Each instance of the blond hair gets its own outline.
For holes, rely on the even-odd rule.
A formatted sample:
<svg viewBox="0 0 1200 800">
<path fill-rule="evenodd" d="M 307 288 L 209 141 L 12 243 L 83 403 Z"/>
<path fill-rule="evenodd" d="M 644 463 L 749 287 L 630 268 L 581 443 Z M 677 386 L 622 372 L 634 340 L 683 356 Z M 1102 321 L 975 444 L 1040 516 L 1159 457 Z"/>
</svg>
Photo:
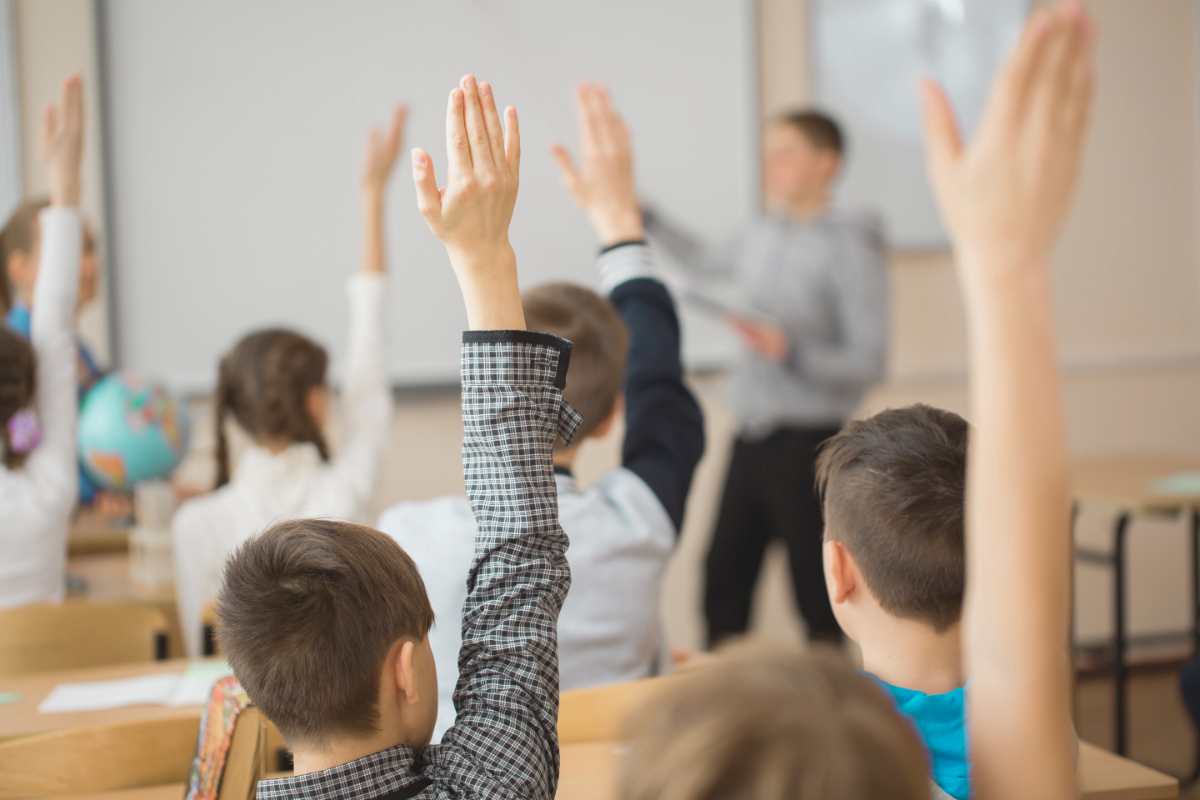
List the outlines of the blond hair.
<svg viewBox="0 0 1200 800">
<path fill-rule="evenodd" d="M 845 657 L 832 651 L 806 651 L 774 645 L 738 644 L 714 658 L 712 663 L 673 683 L 629 720 L 626 737 L 631 746 L 620 779 L 620 797 L 624 800 L 856 800 L 930 798 L 930 776 L 927 758 L 915 733 L 879 687 L 852 667 Z"/>
</svg>

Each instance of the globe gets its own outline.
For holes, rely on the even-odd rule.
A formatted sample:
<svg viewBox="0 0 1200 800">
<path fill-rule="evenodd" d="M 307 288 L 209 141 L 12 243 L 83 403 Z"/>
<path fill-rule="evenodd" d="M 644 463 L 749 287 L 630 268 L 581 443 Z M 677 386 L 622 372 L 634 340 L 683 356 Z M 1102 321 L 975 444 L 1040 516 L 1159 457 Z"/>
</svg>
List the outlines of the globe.
<svg viewBox="0 0 1200 800">
<path fill-rule="evenodd" d="M 129 373 L 112 373 L 103 378 L 86 393 L 80 408 L 78 427 L 78 443 L 80 459 L 86 471 L 98 484 L 107 489 L 127 489 L 140 482 L 167 477 L 182 459 L 186 449 L 188 424 L 185 408 L 160 386 L 149 385 Z"/>
</svg>

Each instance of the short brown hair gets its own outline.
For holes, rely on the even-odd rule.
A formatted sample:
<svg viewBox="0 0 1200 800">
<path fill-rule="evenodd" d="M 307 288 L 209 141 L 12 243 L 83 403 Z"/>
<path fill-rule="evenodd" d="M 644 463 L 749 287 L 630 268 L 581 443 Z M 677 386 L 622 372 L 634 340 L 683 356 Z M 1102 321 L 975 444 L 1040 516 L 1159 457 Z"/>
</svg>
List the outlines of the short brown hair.
<svg viewBox="0 0 1200 800">
<path fill-rule="evenodd" d="M 5 310 L 11 309 L 16 298 L 8 272 L 8 263 L 11 256 L 18 252 L 32 254 L 36 248 L 38 232 L 37 220 L 41 211 L 49 206 L 49 199 L 45 197 L 36 197 L 22 202 L 10 215 L 0 233 L 0 269 L 3 273 L 0 277 L 0 302 Z"/>
<path fill-rule="evenodd" d="M 804 652 L 791 647 L 742 643 L 729 649 L 690 675 L 681 675 L 633 716 L 627 725 L 630 753 L 624 761 L 619 796 L 624 800 L 870 800 L 886 797 L 904 800 L 930 797 L 928 761 L 912 727 L 903 720 L 880 688 L 854 669 L 843 655 L 819 649 Z"/>
<path fill-rule="evenodd" d="M 611 302 L 590 289 L 566 282 L 553 282 L 538 286 L 524 293 L 523 302 L 527 326 L 531 330 L 551 333 L 571 341 L 573 346 L 564 395 L 566 399 L 584 418 L 576 437 L 577 441 L 589 434 L 611 413 L 621 392 L 628 353 L 629 336 L 626 326 Z"/>
<path fill-rule="evenodd" d="M 309 390 L 325 384 L 328 361 L 327 353 L 322 346 L 300 333 L 282 328 L 267 328 L 245 335 L 221 360 L 219 365 L 215 424 L 217 475 L 215 484 L 218 489 L 227 483 L 230 476 L 228 447 L 225 423 L 230 415 L 246 433 L 255 438 L 268 437 L 314 444 L 322 460 L 329 460 L 329 450 L 322 431 L 310 414 L 306 403 Z"/>
<path fill-rule="evenodd" d="M 817 485 L 823 499 L 826 537 L 845 543 L 862 572 L 869 587 L 884 608 L 896 616 L 926 622 L 941 632 L 960 620 L 965 586 L 964 510 L 968 431 L 967 421 L 951 412 L 920 404 L 888 410 L 864 420 L 852 422 L 823 445 L 817 461 Z"/>
<path fill-rule="evenodd" d="M 390 647 L 399 639 L 423 640 L 435 618 L 423 582 L 413 561 L 391 537 L 365 526 L 320 519 L 304 519 L 280 523 L 244 543 L 227 561 L 217 603 L 219 640 L 232 668 L 250 696 L 289 740 L 322 743 L 334 735 L 372 733 L 378 724 L 377 700 L 381 665 Z"/>
<path fill-rule="evenodd" d="M 830 114 L 814 108 L 803 108 L 780 113 L 775 118 L 775 122 L 792 126 L 802 133 L 815 148 L 832 151 L 839 156 L 844 156 L 847 146 L 846 140 L 840 124 Z"/>
<path fill-rule="evenodd" d="M 19 334 L 0 323 L 0 441 L 3 445 L 3 464 L 8 469 L 18 469 L 24 462 L 27 454 L 14 452 L 9 441 L 8 421 L 17 412 L 27 407 L 33 402 L 36 385 L 36 356 L 30 343 Z"/>
</svg>

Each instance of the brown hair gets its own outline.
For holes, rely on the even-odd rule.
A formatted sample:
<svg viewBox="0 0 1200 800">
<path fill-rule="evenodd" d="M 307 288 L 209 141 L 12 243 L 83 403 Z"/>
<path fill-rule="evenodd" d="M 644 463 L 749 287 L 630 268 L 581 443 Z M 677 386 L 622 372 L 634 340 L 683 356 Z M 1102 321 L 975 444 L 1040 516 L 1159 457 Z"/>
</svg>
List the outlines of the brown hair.
<svg viewBox="0 0 1200 800">
<path fill-rule="evenodd" d="M 742 643 L 714 657 L 714 662 L 673 680 L 663 692 L 633 715 L 626 728 L 631 749 L 623 764 L 619 796 L 625 800 L 857 800 L 929 798 L 930 790 L 928 761 L 913 728 L 902 719 L 882 690 L 850 665 L 843 655 L 819 649 L 804 652 L 790 647 Z"/>
<path fill-rule="evenodd" d="M 849 423 L 842 431 L 824 443 L 817 461 L 817 484 L 823 498 L 826 537 L 845 543 L 872 592 L 887 611 L 899 617 L 921 620 L 941 632 L 960 620 L 965 588 L 964 516 L 968 423 L 957 414 L 919 404 L 885 411 L 870 418 Z"/>
<path fill-rule="evenodd" d="M 577 434 L 577 441 L 594 431 L 612 411 L 621 392 L 628 353 L 629 334 L 625 325 L 612 303 L 590 289 L 566 282 L 553 282 L 538 286 L 524 293 L 523 303 L 528 329 L 551 333 L 571 341 L 573 345 L 564 398 L 583 416 L 583 423 Z"/>
<path fill-rule="evenodd" d="M 34 397 L 36 380 L 36 360 L 34 351 L 29 342 L 6 326 L 0 324 L 0 441 L 3 445 L 3 464 L 8 469 L 18 469 L 24 462 L 26 454 L 12 452 L 7 422 L 15 413 L 29 406 Z"/>
<path fill-rule="evenodd" d="M 371 733 L 378 724 L 377 702 L 381 665 L 391 646 L 399 639 L 423 640 L 435 618 L 416 565 L 392 538 L 366 526 L 328 520 L 304 519 L 280 523 L 244 543 L 227 561 L 217 604 L 219 641 L 237 677 L 253 700 L 290 741 L 325 742 L 333 735 Z"/>
<path fill-rule="evenodd" d="M 303 335 L 289 330 L 274 328 L 254 332 L 242 338 L 220 362 L 216 403 L 216 451 L 217 469 L 216 488 L 225 485 L 229 479 L 229 458 L 225 424 L 227 416 L 231 415 L 245 432 L 256 438 L 276 438 L 315 444 L 323 460 L 329 460 L 329 450 L 319 425 L 309 412 L 306 403 L 309 390 L 325 384 L 328 359 L 325 349 Z"/>
<path fill-rule="evenodd" d="M 774 118 L 775 122 L 792 126 L 804 135 L 814 147 L 835 152 L 838 156 L 843 156 L 847 147 L 846 139 L 839 123 L 829 114 L 814 108 L 803 108 L 780 113 Z"/>
<path fill-rule="evenodd" d="M 49 198 L 39 197 L 26 200 L 11 213 L 0 235 L 0 270 L 4 271 L 0 279 L 0 303 L 5 311 L 12 308 L 15 298 L 8 271 L 9 260 L 13 254 L 18 252 L 32 254 L 36 247 L 38 231 L 37 220 L 41 211 L 49 205 Z"/>
</svg>

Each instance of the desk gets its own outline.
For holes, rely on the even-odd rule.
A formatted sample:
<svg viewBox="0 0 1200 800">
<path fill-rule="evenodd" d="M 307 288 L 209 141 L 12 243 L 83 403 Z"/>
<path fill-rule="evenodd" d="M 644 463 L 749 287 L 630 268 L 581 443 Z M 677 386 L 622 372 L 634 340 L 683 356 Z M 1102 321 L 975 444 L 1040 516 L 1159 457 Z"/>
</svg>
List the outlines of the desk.
<svg viewBox="0 0 1200 800">
<path fill-rule="evenodd" d="M 1081 800 L 1172 800 L 1178 797 L 1178 787 L 1174 779 L 1088 744 L 1081 742 L 1080 757 Z M 619 749 L 610 743 L 569 745 L 562 748 L 560 785 L 557 800 L 615 800 Z M 80 800 L 176 800 L 183 794 L 183 783 L 164 786 L 100 794 L 77 796 Z"/>
<path fill-rule="evenodd" d="M 114 523 L 113 520 L 93 510 L 85 509 L 79 512 L 71 522 L 68 537 L 68 556 L 121 553 L 126 553 L 129 548 L 130 532 L 128 528 Z"/>
<path fill-rule="evenodd" d="M 1109 456 L 1077 460 L 1072 466 L 1072 482 L 1076 508 L 1082 503 L 1095 503 L 1116 508 L 1111 553 L 1088 548 L 1075 548 L 1076 560 L 1112 568 L 1113 572 L 1113 647 L 1112 670 L 1114 681 L 1114 725 L 1117 754 L 1128 753 L 1127 728 L 1128 707 L 1127 688 L 1127 583 L 1128 527 L 1133 515 L 1170 515 L 1189 514 L 1191 518 L 1191 630 L 1194 651 L 1200 650 L 1200 573 L 1197 566 L 1200 555 L 1200 493 L 1162 494 L 1154 492 L 1154 483 L 1171 475 L 1186 472 L 1200 472 L 1200 459 L 1164 456 Z"/>
<path fill-rule="evenodd" d="M 106 710 L 43 714 L 36 709 L 54 687 L 62 683 L 111 680 L 157 674 L 183 674 L 188 663 L 185 659 L 138 665 L 125 665 L 0 678 L 0 692 L 15 692 L 18 696 L 16 702 L 0 705 L 0 740 L 70 728 L 117 722 L 164 718 L 174 716 L 190 716 L 200 720 L 201 706 L 173 707 L 158 705 L 131 706 Z"/>
<path fill-rule="evenodd" d="M 68 577 L 77 587 L 70 587 L 70 596 L 93 601 L 131 603 L 151 606 L 162 611 L 168 623 L 168 654 L 172 656 L 183 656 L 182 634 L 180 628 L 174 586 L 170 584 L 154 587 L 144 587 L 134 582 L 130 566 L 130 555 L 126 552 L 97 553 L 70 557 L 67 566 Z"/>
</svg>

